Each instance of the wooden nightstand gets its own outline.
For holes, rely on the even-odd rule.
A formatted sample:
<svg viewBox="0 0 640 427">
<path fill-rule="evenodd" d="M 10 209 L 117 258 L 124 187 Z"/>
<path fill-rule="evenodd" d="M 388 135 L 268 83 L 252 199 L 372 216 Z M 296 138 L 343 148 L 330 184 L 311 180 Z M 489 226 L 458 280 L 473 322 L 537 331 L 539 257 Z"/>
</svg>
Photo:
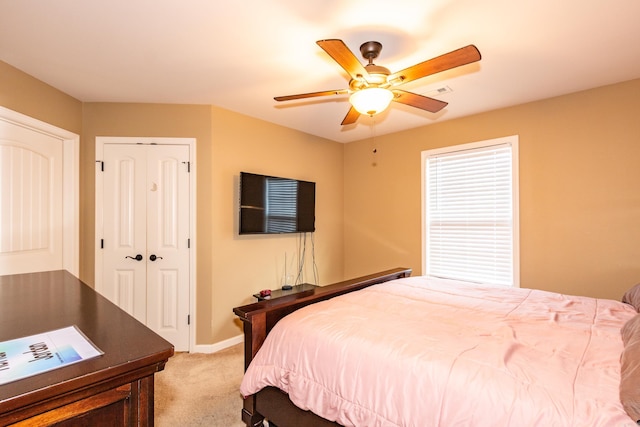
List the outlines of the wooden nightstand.
<svg viewBox="0 0 640 427">
<path fill-rule="evenodd" d="M 260 301 L 268 300 L 277 298 L 302 292 L 306 291 L 311 290 L 317 287 L 316 285 L 305 283 L 298 285 L 294 286 L 289 290 L 276 289 L 271 291 L 271 295 L 267 297 L 263 297 L 258 293 L 252 295 Z"/>
</svg>

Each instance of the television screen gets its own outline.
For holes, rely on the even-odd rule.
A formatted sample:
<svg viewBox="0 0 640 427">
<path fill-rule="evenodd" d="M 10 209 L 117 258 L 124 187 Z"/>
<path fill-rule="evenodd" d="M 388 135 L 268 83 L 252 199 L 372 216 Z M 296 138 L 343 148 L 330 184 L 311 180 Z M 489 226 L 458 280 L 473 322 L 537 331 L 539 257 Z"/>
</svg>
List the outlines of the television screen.
<svg viewBox="0 0 640 427">
<path fill-rule="evenodd" d="M 240 203 L 239 234 L 272 234 L 310 232 L 315 231 L 315 183 L 312 182 L 240 172 Z"/>
</svg>

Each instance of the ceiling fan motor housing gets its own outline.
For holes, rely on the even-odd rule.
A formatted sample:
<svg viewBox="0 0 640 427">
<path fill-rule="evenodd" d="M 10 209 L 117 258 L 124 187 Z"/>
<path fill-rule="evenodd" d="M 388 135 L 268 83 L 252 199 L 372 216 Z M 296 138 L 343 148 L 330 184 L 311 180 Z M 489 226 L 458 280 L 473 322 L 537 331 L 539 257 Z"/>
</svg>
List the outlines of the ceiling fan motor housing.
<svg viewBox="0 0 640 427">
<path fill-rule="evenodd" d="M 385 67 L 374 65 L 373 60 L 378 57 L 382 49 L 382 44 L 376 41 L 369 41 L 364 43 L 360 46 L 360 50 L 363 57 L 368 60 L 368 64 L 364 66 L 369 75 L 361 82 L 354 82 L 350 85 L 351 89 L 357 90 L 366 87 L 378 87 L 385 84 L 387 81 L 387 76 L 391 74 L 390 70 Z"/>
<path fill-rule="evenodd" d="M 378 57 L 382 49 L 382 44 L 376 41 L 370 41 L 363 43 L 360 47 L 360 51 L 363 57 L 368 60 L 371 65 L 373 59 Z"/>
</svg>

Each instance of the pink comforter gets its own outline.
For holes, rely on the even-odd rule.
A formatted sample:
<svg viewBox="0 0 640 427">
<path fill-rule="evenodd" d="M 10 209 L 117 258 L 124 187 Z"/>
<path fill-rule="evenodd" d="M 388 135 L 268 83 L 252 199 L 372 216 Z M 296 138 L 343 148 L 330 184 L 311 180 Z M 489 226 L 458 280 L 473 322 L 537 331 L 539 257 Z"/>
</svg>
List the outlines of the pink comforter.
<svg viewBox="0 0 640 427">
<path fill-rule="evenodd" d="M 389 282 L 306 307 L 291 314 L 277 324 L 249 367 L 241 385 L 242 395 L 252 394 L 267 386 L 275 386 L 287 392 L 296 405 L 346 426 L 562 426 L 635 426 L 619 403 L 620 355 L 623 348 L 619 330 L 625 322 L 636 314 L 632 307 L 616 301 L 563 295 L 538 290 L 476 286 L 445 280 L 412 277 Z"/>
</svg>

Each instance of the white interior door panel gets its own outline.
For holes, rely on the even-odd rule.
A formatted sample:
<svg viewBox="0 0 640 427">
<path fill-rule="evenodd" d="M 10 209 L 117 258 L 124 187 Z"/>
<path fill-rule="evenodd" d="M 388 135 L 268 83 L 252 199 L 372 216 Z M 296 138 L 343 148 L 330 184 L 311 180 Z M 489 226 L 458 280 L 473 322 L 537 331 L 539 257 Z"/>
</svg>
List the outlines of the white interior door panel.
<svg viewBox="0 0 640 427">
<path fill-rule="evenodd" d="M 63 140 L 25 127 L 0 122 L 0 274 L 15 274 L 39 271 L 58 270 L 63 268 Z"/>
</svg>

